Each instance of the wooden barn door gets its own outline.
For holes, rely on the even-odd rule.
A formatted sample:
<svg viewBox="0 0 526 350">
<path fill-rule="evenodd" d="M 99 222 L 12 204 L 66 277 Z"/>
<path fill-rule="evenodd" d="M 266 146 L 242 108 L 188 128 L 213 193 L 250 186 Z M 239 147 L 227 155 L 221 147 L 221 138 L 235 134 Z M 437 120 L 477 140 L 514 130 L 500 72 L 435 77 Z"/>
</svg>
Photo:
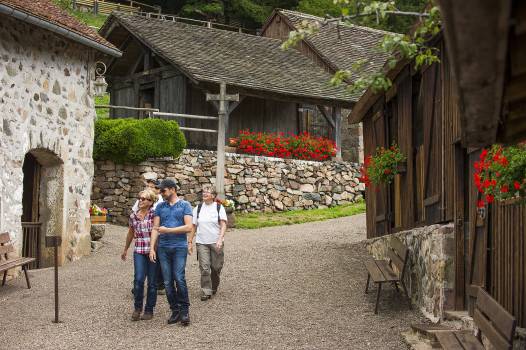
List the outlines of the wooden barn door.
<svg viewBox="0 0 526 350">
<path fill-rule="evenodd" d="M 442 116 L 441 108 L 442 100 L 442 95 L 439 64 L 434 64 L 423 72 L 422 77 L 422 87 L 425 91 L 422 103 L 423 114 L 424 150 L 423 154 L 424 178 L 423 197 L 425 224 L 433 224 L 443 221 L 443 206 L 442 197 L 444 176 L 442 160 L 444 147 L 442 143 L 443 139 Z"/>
<path fill-rule="evenodd" d="M 376 230 L 375 235 L 380 236 L 388 234 L 391 232 L 391 215 L 388 191 L 389 191 L 388 185 L 380 185 L 378 186 L 374 186 L 375 204 L 375 224 Z M 383 110 L 379 110 L 372 118 L 373 134 L 373 144 L 379 147 L 387 147 L 387 128 L 385 114 Z"/>
</svg>

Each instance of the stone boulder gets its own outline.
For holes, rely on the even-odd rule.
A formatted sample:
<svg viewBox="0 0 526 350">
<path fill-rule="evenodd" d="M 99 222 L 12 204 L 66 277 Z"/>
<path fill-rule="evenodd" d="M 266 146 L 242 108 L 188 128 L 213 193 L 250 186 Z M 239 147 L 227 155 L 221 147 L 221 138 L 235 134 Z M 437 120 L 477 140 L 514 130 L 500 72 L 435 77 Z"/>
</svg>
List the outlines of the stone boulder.
<svg viewBox="0 0 526 350">
<path fill-rule="evenodd" d="M 106 228 L 106 224 L 92 224 L 91 226 L 90 233 L 92 241 L 98 241 L 103 238 Z"/>
</svg>

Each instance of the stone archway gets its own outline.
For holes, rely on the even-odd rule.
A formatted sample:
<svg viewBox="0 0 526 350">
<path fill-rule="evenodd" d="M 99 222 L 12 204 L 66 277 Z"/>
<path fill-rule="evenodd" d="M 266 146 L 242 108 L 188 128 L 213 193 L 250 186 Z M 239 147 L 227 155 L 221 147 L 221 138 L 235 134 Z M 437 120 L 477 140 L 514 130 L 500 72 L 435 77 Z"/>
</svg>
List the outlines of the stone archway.
<svg viewBox="0 0 526 350">
<path fill-rule="evenodd" d="M 36 268 L 47 267 L 53 265 L 53 253 L 51 249 L 45 248 L 45 236 L 54 235 L 63 235 L 64 217 L 64 178 L 63 161 L 54 153 L 46 149 L 38 148 L 27 152 L 24 158 L 23 172 L 24 174 L 22 204 L 23 255 L 37 258 L 37 262 L 31 267 Z"/>
</svg>

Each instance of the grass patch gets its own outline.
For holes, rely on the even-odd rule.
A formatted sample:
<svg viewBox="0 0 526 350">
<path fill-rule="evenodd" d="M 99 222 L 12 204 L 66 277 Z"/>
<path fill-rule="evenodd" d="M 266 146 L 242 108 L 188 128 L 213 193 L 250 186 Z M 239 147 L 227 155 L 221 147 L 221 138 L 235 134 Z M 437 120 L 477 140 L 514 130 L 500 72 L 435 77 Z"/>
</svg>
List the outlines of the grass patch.
<svg viewBox="0 0 526 350">
<path fill-rule="evenodd" d="M 68 11 L 71 15 L 75 17 L 89 26 L 95 27 L 98 29 L 102 26 L 107 18 L 107 16 L 105 15 L 96 15 L 92 13 L 84 12 L 68 9 Z"/>
<path fill-rule="evenodd" d="M 363 201 L 342 205 L 329 208 L 319 209 L 303 210 L 269 213 L 236 213 L 236 228 L 247 229 L 254 229 L 266 227 L 276 226 L 297 224 L 316 221 L 320 221 L 359 214 L 365 212 L 365 202 Z"/>
<path fill-rule="evenodd" d="M 109 105 L 110 103 L 110 94 L 106 94 L 102 96 L 95 96 L 95 105 Z M 109 108 L 96 108 L 96 111 L 97 119 L 105 119 L 109 118 Z"/>
</svg>

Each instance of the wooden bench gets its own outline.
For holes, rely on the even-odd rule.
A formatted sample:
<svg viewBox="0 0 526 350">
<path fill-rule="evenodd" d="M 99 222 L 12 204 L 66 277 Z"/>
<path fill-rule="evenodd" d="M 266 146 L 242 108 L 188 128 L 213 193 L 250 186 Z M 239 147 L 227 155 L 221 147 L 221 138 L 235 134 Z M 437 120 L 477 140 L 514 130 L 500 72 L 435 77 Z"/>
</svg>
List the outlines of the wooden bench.
<svg viewBox="0 0 526 350">
<path fill-rule="evenodd" d="M 401 285 L 409 302 L 409 306 L 411 309 L 411 301 L 404 282 L 404 276 L 408 255 L 408 250 L 397 238 L 391 238 L 391 247 L 388 247 L 388 256 L 389 260 L 377 260 L 369 259 L 364 263 L 368 272 L 365 293 L 368 293 L 369 285 L 371 279 L 377 286 L 377 295 L 375 309 L 375 314 L 378 314 L 378 307 L 382 284 L 387 283 L 393 284 L 397 291 L 399 291 L 398 284 Z"/>
<path fill-rule="evenodd" d="M 31 287 L 27 270 L 29 264 L 36 260 L 35 258 L 28 258 L 24 257 L 9 259 L 8 253 L 15 251 L 11 242 L 9 233 L 0 233 L 0 272 L 3 272 L 2 286 L 4 286 L 6 281 L 7 275 L 7 271 L 10 269 L 21 266 L 25 274 L 28 289 L 32 288 Z"/>
<path fill-rule="evenodd" d="M 501 350 L 513 348 L 513 341 L 516 325 L 516 319 L 510 314 L 485 291 L 479 287 L 473 318 L 475 324 L 479 331 L 476 338 L 473 334 L 459 331 L 443 332 L 437 333 L 436 337 L 443 349 L 452 350 L 461 350 L 466 349 L 481 350 L 485 349 L 481 339 L 482 332 L 495 349 Z"/>
</svg>

